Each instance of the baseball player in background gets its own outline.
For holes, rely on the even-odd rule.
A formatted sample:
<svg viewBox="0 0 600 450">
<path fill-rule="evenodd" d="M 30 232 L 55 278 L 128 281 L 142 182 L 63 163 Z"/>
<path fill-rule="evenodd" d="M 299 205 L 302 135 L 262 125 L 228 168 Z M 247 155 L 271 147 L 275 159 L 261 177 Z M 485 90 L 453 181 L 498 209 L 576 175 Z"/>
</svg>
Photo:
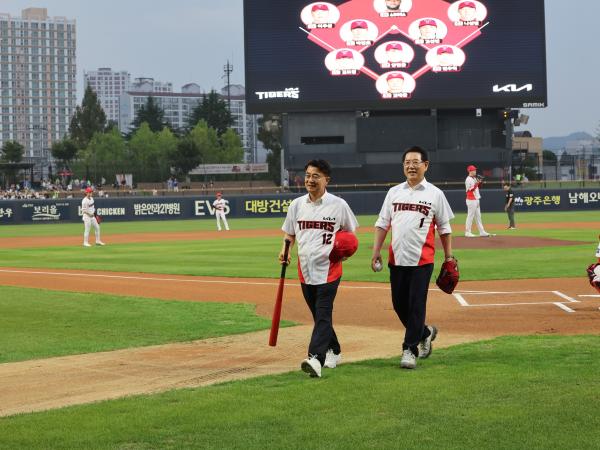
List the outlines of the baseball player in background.
<svg viewBox="0 0 600 450">
<path fill-rule="evenodd" d="M 331 169 L 326 160 L 310 160 L 305 167 L 305 186 L 308 193 L 294 200 L 290 205 L 282 229 L 284 233 L 284 245 L 279 255 L 279 263 L 284 263 L 285 238 L 291 241 L 290 250 L 296 241 L 298 245 L 298 273 L 303 295 L 314 319 L 314 326 L 308 350 L 308 357 L 301 362 L 301 369 L 312 377 L 321 377 L 322 367 L 334 368 L 341 360 L 341 348 L 333 326 L 333 305 L 342 274 L 342 261 L 331 262 L 329 257 L 333 247 L 336 231 L 343 230 L 353 232 L 358 225 L 356 218 L 345 200 L 327 192 L 326 187 L 330 181 Z"/>
<path fill-rule="evenodd" d="M 223 222 L 224 226 L 227 231 L 229 231 L 228 223 L 226 218 L 225 209 L 227 202 L 226 200 L 222 198 L 222 193 L 217 191 L 216 195 L 216 199 L 213 203 L 213 207 L 215 208 L 215 213 L 218 231 L 221 231 L 221 219 Z"/>
<path fill-rule="evenodd" d="M 402 347 L 403 351 L 400 364 L 401 368 L 412 369 L 416 367 L 417 358 L 426 358 L 431 354 L 433 341 L 437 334 L 437 327 L 425 325 L 428 288 L 434 267 L 435 239 L 436 227 L 442 244 L 446 261 L 454 259 L 452 252 L 450 220 L 455 217 L 443 192 L 424 178 L 429 166 L 428 153 L 422 148 L 415 146 L 406 150 L 403 155 L 404 173 L 406 177 L 406 182 L 393 187 L 388 191 L 375 225 L 375 234 L 371 265 L 372 271 L 381 271 L 382 263 L 381 249 L 389 229 L 392 233 L 388 262 L 393 306 L 395 311 L 406 330 Z"/>
<path fill-rule="evenodd" d="M 485 231 L 481 218 L 480 203 L 481 195 L 479 191 L 479 187 L 482 183 L 483 178 L 476 175 L 477 169 L 474 165 L 470 165 L 467 167 L 468 175 L 465 182 L 466 194 L 467 216 L 465 230 L 465 237 L 477 237 L 471 232 L 473 220 L 474 220 L 479 231 L 479 236 L 484 237 L 488 237 L 491 235 Z"/>
<path fill-rule="evenodd" d="M 83 198 L 81 207 L 82 213 L 82 219 L 84 223 L 84 236 L 83 247 L 91 247 L 89 240 L 90 227 L 93 227 L 95 232 L 95 241 L 96 245 L 104 246 L 105 245 L 100 238 L 100 227 L 95 216 L 95 208 L 93 196 L 93 190 L 90 186 L 85 189 L 85 197 Z"/>
</svg>

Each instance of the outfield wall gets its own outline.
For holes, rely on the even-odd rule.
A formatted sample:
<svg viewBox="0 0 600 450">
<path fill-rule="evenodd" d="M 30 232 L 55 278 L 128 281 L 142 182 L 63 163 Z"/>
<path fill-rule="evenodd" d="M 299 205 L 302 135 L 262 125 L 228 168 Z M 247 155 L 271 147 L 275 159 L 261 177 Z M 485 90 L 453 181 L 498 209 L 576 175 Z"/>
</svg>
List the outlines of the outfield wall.
<svg viewBox="0 0 600 450">
<path fill-rule="evenodd" d="M 96 206 L 100 215 L 107 221 L 163 220 L 174 219 L 213 219 L 215 212 L 212 204 L 214 197 L 202 196 L 188 197 L 135 197 L 103 198 L 96 199 Z M 0 200 L 0 224 L 16 224 L 76 222 L 81 220 L 81 198 L 76 199 L 38 200 Z M 600 189 L 522 190 L 515 191 L 516 212 L 537 211 L 555 211 L 594 210 L 600 208 Z M 272 194 L 270 195 L 241 195 L 228 197 L 227 216 L 234 218 L 271 217 L 284 216 L 290 202 L 300 194 Z M 355 214 L 377 214 L 387 192 L 344 192 L 339 194 L 349 203 Z M 504 191 L 497 189 L 483 189 L 481 207 L 483 213 L 504 211 Z M 455 212 L 466 212 L 465 195 L 463 190 L 449 190 L 445 192 L 451 206 Z"/>
</svg>

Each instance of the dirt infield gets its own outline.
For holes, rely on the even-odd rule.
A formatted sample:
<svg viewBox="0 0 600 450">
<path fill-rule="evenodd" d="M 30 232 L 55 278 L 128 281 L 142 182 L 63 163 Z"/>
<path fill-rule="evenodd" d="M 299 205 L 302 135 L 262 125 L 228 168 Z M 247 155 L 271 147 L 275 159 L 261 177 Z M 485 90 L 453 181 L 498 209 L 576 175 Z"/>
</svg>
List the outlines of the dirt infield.
<svg viewBox="0 0 600 450">
<path fill-rule="evenodd" d="M 235 379 L 296 370 L 305 353 L 310 333 L 310 318 L 297 282 L 290 281 L 286 288 L 283 318 L 305 324 L 297 327 L 281 329 L 278 347 L 267 347 L 268 331 L 193 342 L 4 364 L 0 364 L 0 416 L 4 416 L 139 394 L 154 393 L 176 388 L 200 386 Z M 506 281 L 462 282 L 459 291 L 451 296 L 432 288 L 429 299 L 428 322 L 436 324 L 441 330 L 435 348 L 507 334 L 559 333 L 563 334 L 600 333 L 600 298 L 580 296 L 595 293 L 584 280 L 577 279 L 513 280 L 508 290 Z M 56 290 L 97 292 L 191 301 L 249 302 L 256 305 L 258 314 L 270 317 L 277 282 L 271 279 L 234 279 L 98 272 L 67 271 L 0 268 L 0 284 Z M 395 356 L 400 353 L 403 332 L 392 308 L 387 284 L 342 282 L 335 307 L 336 328 L 342 344 L 345 361 Z M 107 282 L 89 283 L 90 276 Z"/>
<path fill-rule="evenodd" d="M 298 282 L 289 280 L 286 287 L 282 319 L 296 321 L 300 326 L 282 329 L 277 348 L 267 347 L 268 331 L 191 342 L 4 364 L 0 365 L 0 417 L 138 394 L 154 393 L 176 388 L 201 386 L 224 381 L 296 370 L 306 352 L 312 319 L 302 297 Z M 509 334 L 567 334 L 600 333 L 600 298 L 583 278 L 462 282 L 454 295 L 447 295 L 432 287 L 429 298 L 428 322 L 438 325 L 440 332 L 434 348 Z M 258 315 L 270 317 L 278 280 L 195 277 L 186 276 L 2 267 L 0 271 L 0 285 L 147 297 L 169 300 L 212 302 L 246 302 L 256 305 Z M 336 329 L 343 347 L 344 362 L 400 355 L 403 330 L 392 308 L 387 283 L 342 282 L 335 306 Z M 158 233 L 111 235 L 105 238 L 109 244 L 167 241 L 265 237 L 281 238 L 279 230 L 240 230 L 220 233 L 204 231 L 166 234 Z M 505 235 L 488 238 L 453 238 L 456 248 L 513 248 L 583 244 L 579 242 Z M 81 245 L 81 236 L 64 237 L 0 238 L 0 247 L 11 248 Z M 597 224 L 584 223 L 568 225 L 589 228 Z M 532 223 L 521 228 L 535 228 Z M 502 228 L 489 226 L 489 230 Z M 557 223 L 548 226 L 565 226 Z"/>
</svg>

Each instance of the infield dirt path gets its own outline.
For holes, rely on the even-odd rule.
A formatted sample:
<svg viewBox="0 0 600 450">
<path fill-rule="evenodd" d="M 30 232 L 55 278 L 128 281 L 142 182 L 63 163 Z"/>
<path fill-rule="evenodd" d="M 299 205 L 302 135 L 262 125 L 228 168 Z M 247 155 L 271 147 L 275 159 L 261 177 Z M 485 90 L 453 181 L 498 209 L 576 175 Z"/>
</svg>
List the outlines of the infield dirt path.
<svg viewBox="0 0 600 450">
<path fill-rule="evenodd" d="M 191 342 L 5 364 L 0 364 L 0 416 L 5 416 L 133 395 L 159 392 L 177 388 L 202 386 L 223 381 L 297 370 L 309 340 L 311 320 L 296 280 L 286 284 L 283 318 L 305 324 L 301 326 L 281 329 L 277 348 L 268 347 L 268 331 Z M 428 322 L 438 325 L 440 332 L 434 348 L 503 335 L 547 333 L 574 334 L 600 332 L 600 298 L 579 296 L 594 294 L 583 278 L 563 279 L 462 282 L 458 297 L 447 295 L 435 289 L 429 294 Z M 0 285 L 8 285 L 80 292 L 97 292 L 189 301 L 247 302 L 256 304 L 258 314 L 270 317 L 277 281 L 270 279 L 237 279 L 79 271 L 0 268 Z M 336 300 L 335 311 L 336 330 L 343 345 L 343 355 L 346 362 L 399 355 L 403 332 L 392 308 L 387 284 L 343 282 Z M 100 282 L 89 283 L 90 277 L 96 277 Z M 331 370 L 326 370 L 324 376 L 334 376 Z"/>
</svg>

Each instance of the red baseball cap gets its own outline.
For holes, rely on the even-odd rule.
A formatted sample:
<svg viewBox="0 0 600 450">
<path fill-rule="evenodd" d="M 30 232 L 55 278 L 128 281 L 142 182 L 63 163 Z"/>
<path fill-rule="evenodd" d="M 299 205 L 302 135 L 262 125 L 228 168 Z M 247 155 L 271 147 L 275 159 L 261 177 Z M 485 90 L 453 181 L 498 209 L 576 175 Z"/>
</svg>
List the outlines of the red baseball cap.
<svg viewBox="0 0 600 450">
<path fill-rule="evenodd" d="M 353 21 L 351 25 L 351 29 L 361 28 L 366 29 L 368 29 L 368 26 L 366 22 L 362 20 L 355 20 L 357 21 Z"/>
<path fill-rule="evenodd" d="M 329 11 L 328 5 L 320 3 L 322 4 L 317 4 L 313 5 L 312 10 L 313 11 L 321 10 L 325 11 Z"/>
<path fill-rule="evenodd" d="M 459 4 L 458 9 L 461 9 L 465 7 L 476 8 L 476 4 L 474 2 L 470 1 L 464 1 Z"/>
<path fill-rule="evenodd" d="M 336 55 L 336 59 L 341 59 L 348 58 L 352 59 L 354 58 L 353 53 L 351 50 L 339 50 Z"/>
<path fill-rule="evenodd" d="M 469 172 L 475 170 L 477 170 L 476 166 L 472 165 L 470 165 L 467 167 L 467 171 Z"/>
<path fill-rule="evenodd" d="M 393 50 L 403 50 L 402 44 L 400 43 L 395 42 L 387 44 L 387 45 L 385 49 L 386 51 Z"/>
<path fill-rule="evenodd" d="M 94 190 L 90 187 L 88 187 L 85 189 L 85 193 L 92 193 L 93 191 Z"/>
<path fill-rule="evenodd" d="M 334 242 L 333 247 L 329 256 L 329 259 L 334 262 L 340 261 L 342 258 L 346 258 L 350 257 L 357 251 L 358 245 L 358 241 L 356 235 L 352 232 L 340 230 L 335 234 L 335 238 Z"/>
<path fill-rule="evenodd" d="M 419 28 L 421 27 L 430 25 L 431 26 L 436 26 L 437 28 L 437 24 L 436 20 L 432 19 L 424 19 L 419 22 Z"/>
<path fill-rule="evenodd" d="M 223 194 L 220 192 L 216 192 L 217 197 L 218 196 L 221 196 Z"/>
<path fill-rule="evenodd" d="M 397 72 L 393 72 L 389 74 L 388 74 L 386 78 L 388 80 L 390 80 L 396 78 L 404 80 L 404 77 L 401 73 Z"/>
<path fill-rule="evenodd" d="M 439 55 L 446 53 L 449 54 L 454 54 L 452 47 L 447 46 L 443 46 L 438 48 L 437 53 Z"/>
</svg>

